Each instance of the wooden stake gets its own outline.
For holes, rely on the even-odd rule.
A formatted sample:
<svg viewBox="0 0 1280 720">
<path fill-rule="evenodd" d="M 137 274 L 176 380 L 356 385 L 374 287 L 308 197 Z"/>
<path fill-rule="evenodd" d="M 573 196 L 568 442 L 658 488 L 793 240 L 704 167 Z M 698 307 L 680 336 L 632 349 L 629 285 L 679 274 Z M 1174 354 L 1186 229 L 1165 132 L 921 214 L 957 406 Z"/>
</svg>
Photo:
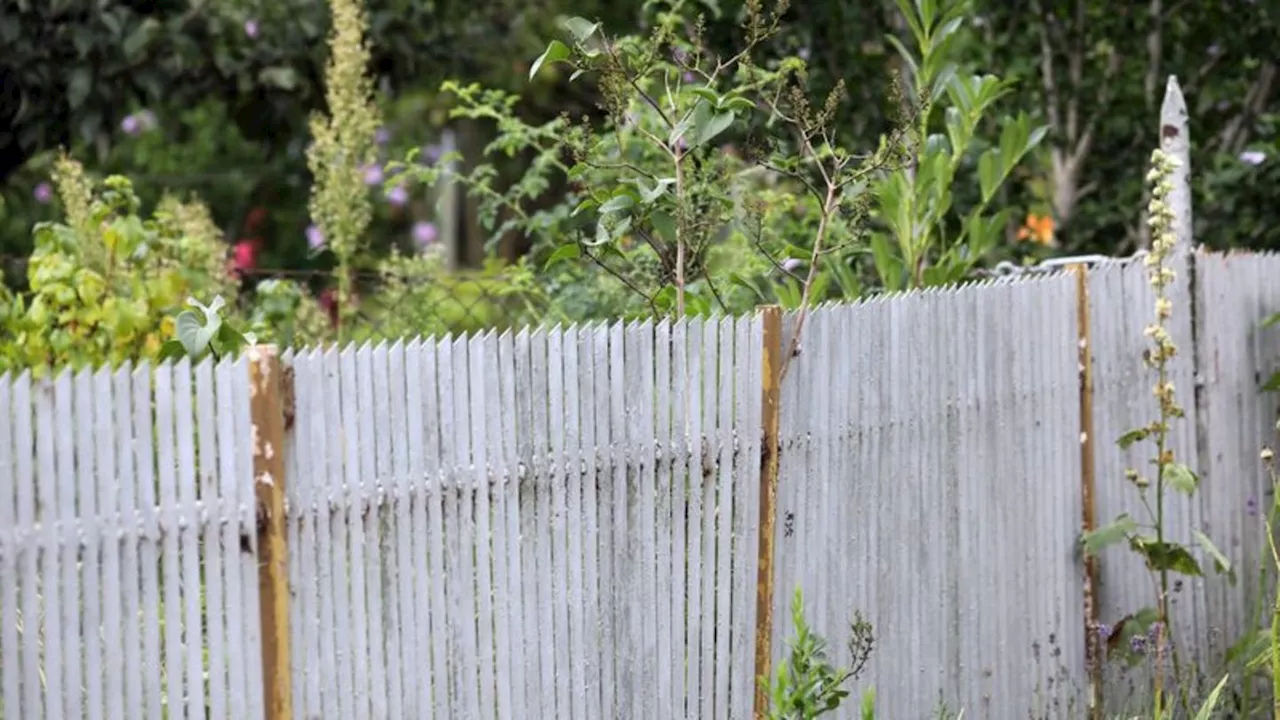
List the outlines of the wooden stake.
<svg viewBox="0 0 1280 720">
<path fill-rule="evenodd" d="M 761 308 L 763 324 L 762 442 L 760 488 L 760 502 L 755 653 L 755 677 L 757 682 L 754 700 L 754 718 L 761 720 L 768 710 L 768 694 L 764 684 L 771 675 L 775 543 L 780 437 L 780 390 L 782 363 L 782 350 L 781 307 L 774 305 Z"/>
<path fill-rule="evenodd" d="M 284 498 L 284 429 L 283 372 L 276 348 L 272 346 L 255 346 L 246 351 L 249 360 L 254 484 L 256 501 L 262 666 L 266 720 L 293 720 L 291 692 L 288 563 Z"/>
<path fill-rule="evenodd" d="M 1078 351 L 1081 468 L 1082 472 L 1082 532 L 1087 533 L 1096 528 L 1095 509 L 1095 465 L 1093 419 L 1093 399 L 1094 389 L 1088 287 L 1088 269 L 1084 264 L 1072 265 L 1077 282 Z M 1086 659 L 1090 681 L 1089 713 L 1092 720 L 1102 720 L 1101 687 L 1102 682 L 1101 645 L 1097 630 L 1097 559 L 1087 554 L 1083 556 L 1085 568 L 1083 587 L 1086 640 Z"/>
</svg>

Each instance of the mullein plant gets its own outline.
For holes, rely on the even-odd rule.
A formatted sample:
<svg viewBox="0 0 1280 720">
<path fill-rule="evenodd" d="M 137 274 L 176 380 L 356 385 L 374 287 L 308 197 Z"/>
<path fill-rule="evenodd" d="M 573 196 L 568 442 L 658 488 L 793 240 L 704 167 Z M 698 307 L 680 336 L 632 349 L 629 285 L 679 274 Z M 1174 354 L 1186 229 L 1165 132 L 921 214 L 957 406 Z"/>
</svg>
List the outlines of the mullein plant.
<svg viewBox="0 0 1280 720">
<path fill-rule="evenodd" d="M 360 250 L 364 235 L 372 220 L 372 203 L 364 178 L 366 169 L 376 160 L 377 134 L 382 119 L 373 97 L 373 83 L 368 71 L 371 53 L 364 36 L 367 20 L 360 0 L 330 0 L 333 28 L 329 39 L 330 59 L 325 74 L 327 115 L 315 114 L 311 120 L 312 143 L 307 152 L 308 166 L 314 178 L 309 205 L 311 217 L 328 249 L 333 252 L 337 262 L 339 335 L 348 327 L 352 308 L 352 262 Z"/>
<path fill-rule="evenodd" d="M 1168 291 L 1177 275 L 1167 264 L 1175 250 L 1174 213 L 1168 202 L 1177 160 L 1160 150 L 1155 150 L 1147 180 L 1152 187 L 1148 218 L 1153 243 L 1144 261 L 1155 296 L 1154 321 L 1144 330 L 1152 345 L 1144 353 L 1144 362 L 1157 376 L 1152 390 L 1158 405 L 1158 417 L 1149 424 L 1126 432 L 1117 441 L 1122 449 L 1140 442 L 1150 442 L 1154 447 L 1152 478 L 1136 469 L 1126 470 L 1126 477 L 1136 489 L 1147 516 L 1144 523 L 1124 512 L 1108 524 L 1085 533 L 1082 539 L 1085 553 L 1096 556 L 1104 548 L 1123 541 L 1143 559 L 1152 579 L 1156 603 L 1118 621 L 1105 639 L 1108 647 L 1117 648 L 1122 657 L 1134 665 L 1142 659 L 1142 653 L 1128 653 L 1132 638 L 1144 634 L 1154 639 L 1155 670 L 1153 680 L 1154 718 L 1170 716 L 1175 706 L 1165 673 L 1165 659 L 1171 661 L 1179 706 L 1190 713 L 1189 691 L 1182 672 L 1178 646 L 1174 641 L 1170 609 L 1171 574 L 1195 577 L 1204 575 L 1199 561 L 1189 548 L 1167 536 L 1168 500 L 1165 492 L 1171 489 L 1189 497 L 1195 494 L 1199 481 L 1194 471 L 1176 459 L 1171 440 L 1171 423 L 1185 416 L 1171 379 L 1170 364 L 1178 352 L 1168 327 L 1173 311 Z M 1227 559 L 1203 532 L 1193 531 L 1196 543 L 1213 561 L 1216 570 L 1234 581 L 1234 573 Z"/>
</svg>

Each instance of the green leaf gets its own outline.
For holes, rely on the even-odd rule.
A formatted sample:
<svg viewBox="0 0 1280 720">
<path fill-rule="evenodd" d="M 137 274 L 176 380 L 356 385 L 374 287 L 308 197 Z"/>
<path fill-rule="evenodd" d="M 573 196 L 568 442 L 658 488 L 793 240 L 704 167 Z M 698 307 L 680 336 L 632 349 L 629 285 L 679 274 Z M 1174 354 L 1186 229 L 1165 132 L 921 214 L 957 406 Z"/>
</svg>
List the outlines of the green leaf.
<svg viewBox="0 0 1280 720">
<path fill-rule="evenodd" d="M 1190 576 L 1202 576 L 1203 573 L 1198 562 L 1185 547 L 1177 543 L 1157 541 L 1149 537 L 1143 537 L 1131 539 L 1131 547 L 1146 558 L 1151 568 L 1156 572 L 1167 570 Z"/>
<path fill-rule="evenodd" d="M 705 100 L 713 106 L 718 107 L 721 102 L 720 96 L 713 90 L 709 88 L 700 86 L 690 88 L 690 92 Z"/>
<path fill-rule="evenodd" d="M 892 252 L 887 236 L 877 233 L 872 236 L 871 245 L 875 267 L 882 285 L 889 291 L 896 291 L 902 287 L 902 264 L 898 257 Z"/>
<path fill-rule="evenodd" d="M 1213 559 L 1216 573 L 1227 575 L 1230 584 L 1234 585 L 1236 581 L 1236 576 L 1234 570 L 1230 561 L 1216 546 L 1208 536 L 1199 530 L 1194 530 L 1193 535 L 1197 542 L 1206 553 Z"/>
<path fill-rule="evenodd" d="M 989 202 L 993 196 L 999 184 L 1001 173 L 999 151 L 995 149 L 989 149 L 980 156 L 979 163 L 979 178 L 983 203 Z"/>
<path fill-rule="evenodd" d="M 67 92 L 67 97 L 70 108 L 75 110 L 81 107 L 90 92 L 92 84 L 92 74 L 90 69 L 86 67 L 78 67 L 71 71 Z"/>
<path fill-rule="evenodd" d="M 1269 316 L 1262 321 L 1261 327 L 1265 328 L 1270 327 L 1280 322 L 1280 312 L 1278 312 Z"/>
<path fill-rule="evenodd" d="M 184 357 L 186 353 L 185 348 L 182 342 L 176 339 L 171 339 L 163 343 L 156 359 L 161 362 L 172 359 L 178 359 Z"/>
<path fill-rule="evenodd" d="M 1162 477 L 1163 481 L 1175 490 L 1191 496 L 1198 486 L 1198 477 L 1183 463 L 1169 463 L 1163 467 Z"/>
<path fill-rule="evenodd" d="M 1226 674 L 1214 688 L 1196 714 L 1195 720 L 1210 720 L 1219 701 L 1219 698 L 1231 674 Z"/>
<path fill-rule="evenodd" d="M 615 196 L 600 206 L 599 213 L 603 215 L 621 212 L 629 209 L 635 206 L 635 200 L 629 195 L 624 193 Z"/>
<path fill-rule="evenodd" d="M 211 328 L 193 311 L 187 310 L 182 312 L 177 316 L 175 324 L 175 332 L 187 355 L 193 358 L 200 358 L 207 351 L 217 326 Z M 214 321 L 220 324 L 220 319 Z"/>
<path fill-rule="evenodd" d="M 1138 442 L 1145 440 L 1150 434 L 1149 428 L 1136 428 L 1128 431 L 1119 437 L 1116 444 L 1122 449 L 1126 449 Z"/>
<path fill-rule="evenodd" d="M 1096 554 L 1103 549 L 1126 539 L 1138 528 L 1137 522 L 1127 513 L 1123 513 L 1109 523 L 1084 534 L 1082 540 L 1084 549 L 1087 554 Z"/>
<path fill-rule="evenodd" d="M 564 21 L 564 26 L 573 36 L 577 42 L 583 42 L 594 34 L 600 28 L 600 23 L 593 23 L 581 17 L 574 16 L 569 18 Z"/>
<path fill-rule="evenodd" d="M 1274 392 L 1280 390 L 1280 371 L 1275 371 L 1262 386 L 1262 390 L 1266 392 Z"/>
<path fill-rule="evenodd" d="M 571 49 L 561 41 L 557 40 L 553 40 L 548 46 L 544 53 L 537 58 L 531 66 L 529 75 L 530 81 L 534 78 L 543 64 L 548 62 L 552 63 L 562 61 L 568 59 L 572 54 Z"/>
<path fill-rule="evenodd" d="M 188 304 L 197 307 L 203 315 L 203 319 L 192 310 L 185 310 L 178 315 L 175 322 L 175 333 L 188 355 L 194 359 L 201 357 L 208 350 L 213 339 L 217 334 L 222 325 L 222 320 L 218 312 L 226 304 L 221 296 L 216 296 L 209 306 L 205 306 L 194 298 L 188 298 Z"/>
<path fill-rule="evenodd" d="M 293 68 L 280 66 L 263 68 L 258 75 L 259 80 L 262 84 L 283 90 L 288 91 L 295 89 L 297 85 L 297 76 L 296 72 Z"/>
<path fill-rule="evenodd" d="M 712 112 L 710 104 L 700 103 L 698 110 L 695 110 L 694 119 L 694 129 L 693 136 L 689 143 L 690 149 L 704 145 L 730 127 L 735 118 L 735 112 L 731 110 L 725 110 L 717 112 Z M 699 112 L 703 107 L 707 108 L 704 114 Z"/>
<path fill-rule="evenodd" d="M 544 271 L 560 263 L 565 261 L 578 259 L 581 255 L 581 248 L 575 243 L 561 246 L 554 251 L 547 260 L 543 267 Z"/>
</svg>

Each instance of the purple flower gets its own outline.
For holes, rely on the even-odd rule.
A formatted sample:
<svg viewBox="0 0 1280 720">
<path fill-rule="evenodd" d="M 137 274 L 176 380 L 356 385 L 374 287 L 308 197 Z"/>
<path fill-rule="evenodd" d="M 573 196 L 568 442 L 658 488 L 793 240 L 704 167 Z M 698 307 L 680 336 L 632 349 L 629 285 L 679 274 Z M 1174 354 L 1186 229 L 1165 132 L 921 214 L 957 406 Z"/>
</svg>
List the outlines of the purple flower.
<svg viewBox="0 0 1280 720">
<path fill-rule="evenodd" d="M 424 163 L 430 165 L 438 162 L 443 155 L 443 147 L 437 143 L 423 146 L 421 156 Z"/>
<path fill-rule="evenodd" d="M 256 38 L 259 33 L 259 26 L 256 20 L 249 19 L 244 24 L 244 31 L 247 36 L 252 39 Z"/>
<path fill-rule="evenodd" d="M 792 271 L 799 267 L 803 262 L 797 258 L 788 258 L 780 263 L 783 270 Z"/>
<path fill-rule="evenodd" d="M 1101 639 L 1107 639 L 1111 634 L 1112 630 L 1111 626 L 1104 623 L 1099 623 L 1101 624 L 1096 625 L 1096 629 Z"/>
<path fill-rule="evenodd" d="M 805 61 L 809 60 L 811 56 L 811 49 L 806 46 L 800 48 L 797 52 L 797 56 L 801 59 Z"/>
<path fill-rule="evenodd" d="M 1145 652 L 1147 645 L 1147 637 L 1140 635 L 1136 635 L 1130 638 L 1130 648 L 1133 653 L 1137 654 L 1141 654 Z"/>
<path fill-rule="evenodd" d="M 53 194 L 53 190 L 51 186 L 48 182 L 41 182 L 34 188 L 33 195 L 36 201 L 42 204 L 47 204 L 52 200 Z"/>
<path fill-rule="evenodd" d="M 423 221 L 419 221 L 414 224 L 412 232 L 414 240 L 420 249 L 424 249 L 436 240 L 438 235 L 438 231 L 434 223 Z"/>
<path fill-rule="evenodd" d="M 388 191 L 387 195 L 387 199 L 390 204 L 396 207 L 403 207 L 408 201 L 408 193 L 404 185 L 397 185 Z"/>
<path fill-rule="evenodd" d="M 375 140 L 378 145 L 384 145 L 388 143 L 390 139 L 390 132 L 384 127 L 379 127 L 375 134 Z"/>
<path fill-rule="evenodd" d="M 683 75 L 683 79 L 685 83 L 690 84 L 696 82 L 696 77 L 694 73 L 690 71 L 686 71 Z"/>
<path fill-rule="evenodd" d="M 310 225 L 306 230 L 306 237 L 308 245 L 313 251 L 318 250 L 324 246 L 325 242 L 325 238 L 322 230 L 315 225 Z"/>
<path fill-rule="evenodd" d="M 1240 153 L 1239 160 L 1249 165 L 1257 166 L 1266 161 L 1267 157 L 1264 152 L 1251 150 Z"/>
<path fill-rule="evenodd" d="M 127 135 L 135 135 L 139 133 L 141 129 L 141 121 L 137 116 L 130 114 L 124 118 L 121 124 L 121 128 Z"/>
<path fill-rule="evenodd" d="M 372 163 L 365 166 L 364 173 L 364 180 L 367 185 L 372 186 L 380 184 L 383 180 L 383 170 L 381 166 Z"/>
</svg>

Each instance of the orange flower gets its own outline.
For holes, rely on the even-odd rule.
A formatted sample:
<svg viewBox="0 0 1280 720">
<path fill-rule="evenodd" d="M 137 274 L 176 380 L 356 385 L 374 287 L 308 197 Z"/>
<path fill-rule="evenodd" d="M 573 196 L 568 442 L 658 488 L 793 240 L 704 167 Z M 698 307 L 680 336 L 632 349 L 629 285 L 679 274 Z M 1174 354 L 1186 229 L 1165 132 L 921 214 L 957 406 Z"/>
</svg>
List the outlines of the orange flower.
<svg viewBox="0 0 1280 720">
<path fill-rule="evenodd" d="M 1051 216 L 1030 213 L 1017 233 L 1018 240 L 1029 240 L 1044 247 L 1053 247 L 1057 245 L 1054 236 L 1054 222 Z"/>
</svg>

